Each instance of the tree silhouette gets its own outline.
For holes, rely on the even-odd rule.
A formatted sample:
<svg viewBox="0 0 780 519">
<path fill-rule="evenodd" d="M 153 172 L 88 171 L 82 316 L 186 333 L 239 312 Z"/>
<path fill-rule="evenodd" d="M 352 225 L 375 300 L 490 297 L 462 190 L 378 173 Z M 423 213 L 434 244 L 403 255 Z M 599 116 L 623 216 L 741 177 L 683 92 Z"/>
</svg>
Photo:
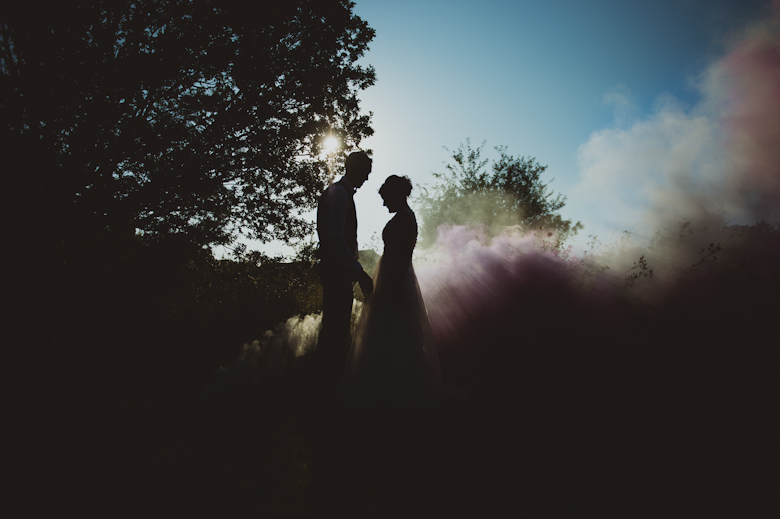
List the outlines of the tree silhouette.
<svg viewBox="0 0 780 519">
<path fill-rule="evenodd" d="M 563 219 L 558 212 L 565 205 L 566 197 L 560 194 L 555 195 L 540 178 L 548 167 L 539 165 L 534 158 L 514 157 L 507 154 L 505 146 L 496 147 L 500 158 L 487 170 L 488 159 L 481 159 L 484 143 L 473 149 L 468 139 L 466 144 L 461 144 L 451 155 L 453 162 L 445 163 L 445 173 L 432 173 L 439 182 L 430 189 L 423 186 L 416 200 L 423 223 L 420 230 L 421 244 L 428 247 L 435 242 L 438 227 L 443 224 L 455 225 L 472 224 L 482 225 L 494 235 L 509 226 L 519 226 L 526 231 L 541 230 L 545 232 L 555 232 L 559 244 L 583 228 L 581 223 Z"/>
<path fill-rule="evenodd" d="M 198 246 L 229 242 L 239 229 L 260 240 L 294 239 L 310 232 L 300 212 L 315 205 L 328 168 L 320 156 L 321 140 L 332 131 L 350 148 L 372 133 L 369 116 L 360 112 L 357 93 L 375 82 L 374 68 L 357 65 L 375 32 L 352 12 L 353 3 L 345 0 L 242 2 L 235 0 L 110 0 L 99 2 L 6 2 L 0 10 L 0 115 L 2 119 L 0 165 L 22 234 L 41 242 L 82 244 L 106 235 L 132 236 L 139 230 L 151 237 L 175 234 Z"/>
</svg>

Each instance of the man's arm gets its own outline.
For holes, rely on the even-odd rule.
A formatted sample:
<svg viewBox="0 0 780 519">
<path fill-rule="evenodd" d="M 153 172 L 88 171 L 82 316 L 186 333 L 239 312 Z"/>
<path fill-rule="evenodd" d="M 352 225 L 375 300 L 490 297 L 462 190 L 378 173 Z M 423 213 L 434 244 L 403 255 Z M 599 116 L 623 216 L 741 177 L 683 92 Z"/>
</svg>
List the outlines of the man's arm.
<svg viewBox="0 0 780 519">
<path fill-rule="evenodd" d="M 344 265 L 350 275 L 352 280 L 359 280 L 363 269 L 355 256 L 355 252 L 350 250 L 344 237 L 344 230 L 347 210 L 349 206 L 349 196 L 345 188 L 339 185 L 332 186 L 330 208 L 328 218 L 328 225 L 327 246 L 336 261 Z"/>
</svg>

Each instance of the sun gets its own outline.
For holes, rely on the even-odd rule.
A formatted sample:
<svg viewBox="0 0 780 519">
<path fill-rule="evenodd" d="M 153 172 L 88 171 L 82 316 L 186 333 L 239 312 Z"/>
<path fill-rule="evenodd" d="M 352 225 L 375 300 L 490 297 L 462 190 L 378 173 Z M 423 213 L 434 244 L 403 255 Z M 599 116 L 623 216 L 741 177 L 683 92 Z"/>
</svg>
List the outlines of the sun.
<svg viewBox="0 0 780 519">
<path fill-rule="evenodd" d="M 336 152 L 339 147 L 340 143 L 338 139 L 334 136 L 330 136 L 325 138 L 322 144 L 323 148 L 322 155 L 330 155 Z"/>
</svg>

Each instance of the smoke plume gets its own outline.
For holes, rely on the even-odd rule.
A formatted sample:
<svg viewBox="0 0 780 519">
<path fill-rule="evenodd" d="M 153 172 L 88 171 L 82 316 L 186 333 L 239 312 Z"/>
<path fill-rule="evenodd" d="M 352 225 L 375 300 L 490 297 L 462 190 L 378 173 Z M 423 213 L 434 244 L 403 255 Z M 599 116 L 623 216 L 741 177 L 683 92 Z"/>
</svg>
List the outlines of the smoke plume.
<svg viewBox="0 0 780 519">
<path fill-rule="evenodd" d="M 574 200 L 588 201 L 594 216 L 613 228 L 632 228 L 637 235 L 648 239 L 657 231 L 686 219 L 697 224 L 715 223 L 725 216 L 732 223 L 750 224 L 760 220 L 777 221 L 780 214 L 780 2 L 774 2 L 774 17 L 750 27 L 729 43 L 729 53 L 709 65 L 700 75 L 696 84 L 701 100 L 691 108 L 669 95 L 660 96 L 652 113 L 647 117 L 596 132 L 579 148 L 582 182 L 573 196 Z"/>
<path fill-rule="evenodd" d="M 434 250 L 418 255 L 416 267 L 446 374 L 467 378 L 483 364 L 485 373 L 497 374 L 485 358 L 511 365 L 510 358 L 550 349 L 572 355 L 578 341 L 592 342 L 584 351 L 620 351 L 626 341 L 677 352 L 708 341 L 727 351 L 744 321 L 777 306 L 771 293 L 778 284 L 776 265 L 780 263 L 780 228 L 775 223 L 780 217 L 780 2 L 775 2 L 774 17 L 751 27 L 729 43 L 727 54 L 709 65 L 696 80 L 701 100 L 691 107 L 668 95 L 659 97 L 651 114 L 638 120 L 620 97 L 621 113 L 615 127 L 595 132 L 579 150 L 582 181 L 572 200 L 586 200 L 593 212 L 580 215 L 583 219 L 598 218 L 616 228 L 628 229 L 619 240 L 603 244 L 594 236 L 584 252 L 565 247 L 552 235 L 525 234 L 510 227 L 493 239 L 478 226 L 454 226 L 441 221 Z M 485 375 L 480 383 L 489 384 L 503 377 Z M 507 379 L 520 375 L 505 373 Z"/>
</svg>

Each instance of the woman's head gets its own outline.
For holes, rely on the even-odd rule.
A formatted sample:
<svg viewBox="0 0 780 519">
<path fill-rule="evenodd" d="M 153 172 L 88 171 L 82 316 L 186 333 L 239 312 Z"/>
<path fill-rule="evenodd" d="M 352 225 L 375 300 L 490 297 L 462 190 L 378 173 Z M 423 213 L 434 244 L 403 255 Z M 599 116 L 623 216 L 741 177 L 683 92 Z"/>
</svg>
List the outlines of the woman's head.
<svg viewBox="0 0 780 519">
<path fill-rule="evenodd" d="M 391 212 L 395 212 L 406 204 L 406 198 L 410 195 L 412 188 L 412 184 L 409 178 L 405 176 L 390 175 L 385 181 L 379 191 L 380 196 L 382 196 L 385 205 Z"/>
</svg>

